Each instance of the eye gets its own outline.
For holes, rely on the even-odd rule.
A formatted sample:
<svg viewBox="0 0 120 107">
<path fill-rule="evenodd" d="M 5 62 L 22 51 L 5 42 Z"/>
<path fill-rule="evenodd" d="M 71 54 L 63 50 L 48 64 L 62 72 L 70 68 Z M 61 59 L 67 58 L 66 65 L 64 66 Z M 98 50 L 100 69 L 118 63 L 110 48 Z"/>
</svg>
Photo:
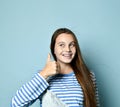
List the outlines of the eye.
<svg viewBox="0 0 120 107">
<path fill-rule="evenodd" d="M 66 45 L 64 44 L 59 44 L 60 47 L 64 47 Z"/>
<path fill-rule="evenodd" d="M 75 43 L 71 43 L 70 45 L 71 49 L 73 47 L 75 47 Z"/>
</svg>

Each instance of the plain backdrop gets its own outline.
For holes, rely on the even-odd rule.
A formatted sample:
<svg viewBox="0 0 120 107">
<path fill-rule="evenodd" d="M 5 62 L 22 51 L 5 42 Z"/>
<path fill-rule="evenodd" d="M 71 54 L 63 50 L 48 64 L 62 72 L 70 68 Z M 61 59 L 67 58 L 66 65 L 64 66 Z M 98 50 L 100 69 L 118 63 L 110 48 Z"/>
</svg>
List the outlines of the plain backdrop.
<svg viewBox="0 0 120 107">
<path fill-rule="evenodd" d="M 120 56 L 120 1 L 118 0 L 0 0 L 0 107 L 10 107 L 11 99 L 15 94 L 18 89 L 25 83 L 29 81 L 34 75 L 38 71 L 43 68 L 46 62 L 47 55 L 50 51 L 49 46 L 51 37 L 53 32 L 58 28 L 62 27 L 66 27 L 72 30 L 76 35 L 78 39 L 84 59 L 88 67 L 94 72 L 96 76 L 100 99 L 101 107 L 120 107 Z M 39 100 L 31 106 L 34 107 L 39 107 Z"/>
</svg>

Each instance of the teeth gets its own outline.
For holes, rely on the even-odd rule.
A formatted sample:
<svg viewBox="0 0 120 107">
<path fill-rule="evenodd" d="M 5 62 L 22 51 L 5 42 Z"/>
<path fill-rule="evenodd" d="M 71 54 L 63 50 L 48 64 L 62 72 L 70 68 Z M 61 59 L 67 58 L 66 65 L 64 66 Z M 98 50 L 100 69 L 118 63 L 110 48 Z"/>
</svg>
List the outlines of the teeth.
<svg viewBox="0 0 120 107">
<path fill-rule="evenodd" d="M 70 55 L 72 54 L 63 54 L 63 56 L 68 57 L 72 56 Z"/>
<path fill-rule="evenodd" d="M 71 56 L 69 55 L 63 55 L 66 56 Z"/>
</svg>

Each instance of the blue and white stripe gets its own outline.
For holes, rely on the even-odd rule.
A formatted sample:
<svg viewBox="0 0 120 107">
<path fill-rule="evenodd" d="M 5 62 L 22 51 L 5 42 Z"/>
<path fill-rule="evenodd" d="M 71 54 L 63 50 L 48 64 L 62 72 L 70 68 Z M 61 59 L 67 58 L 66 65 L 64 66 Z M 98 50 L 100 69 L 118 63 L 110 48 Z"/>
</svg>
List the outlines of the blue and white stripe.
<svg viewBox="0 0 120 107">
<path fill-rule="evenodd" d="M 39 96 L 46 90 L 49 85 L 43 77 L 38 74 L 35 74 L 35 75 L 32 80 L 25 84 L 19 89 L 21 90 L 18 90 L 16 94 L 12 99 L 12 105 L 10 106 L 15 107 L 21 107 L 26 106 L 26 107 L 32 104 L 32 102 L 33 102 L 37 99 L 38 99 Z"/>
<path fill-rule="evenodd" d="M 15 96 L 12 99 L 12 107 L 28 107 L 30 105 L 39 98 L 42 93 L 47 89 L 55 93 L 59 99 L 69 106 L 70 107 L 83 107 L 83 101 L 84 99 L 82 89 L 77 80 L 75 76 L 74 72 L 69 73 L 71 74 L 59 74 L 49 78 L 50 79 L 46 81 L 39 73 L 35 74 L 35 76 L 29 82 L 25 84 L 17 91 Z M 92 76 L 94 84 L 96 85 L 95 81 L 96 81 L 94 74 L 90 75 Z M 98 99 L 98 91 L 96 91 L 96 96 Z"/>
<path fill-rule="evenodd" d="M 83 105 L 83 94 L 82 89 L 77 80 L 75 76 L 74 72 L 69 73 L 71 74 L 59 74 L 54 77 L 50 78 L 48 82 L 49 82 L 49 90 L 55 93 L 59 99 L 69 106 L 70 107 L 80 107 L 80 105 Z"/>
</svg>

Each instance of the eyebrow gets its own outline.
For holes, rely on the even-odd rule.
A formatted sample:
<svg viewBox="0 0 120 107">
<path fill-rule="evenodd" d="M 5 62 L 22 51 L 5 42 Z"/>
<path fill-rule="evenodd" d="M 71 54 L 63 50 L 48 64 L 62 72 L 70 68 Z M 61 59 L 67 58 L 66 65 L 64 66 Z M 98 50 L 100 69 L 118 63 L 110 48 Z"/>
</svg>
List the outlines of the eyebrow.
<svg viewBox="0 0 120 107">
<path fill-rule="evenodd" d="M 64 42 L 58 42 L 57 44 L 66 43 Z"/>
<path fill-rule="evenodd" d="M 59 42 L 56 44 L 66 43 L 62 41 L 60 42 Z M 75 43 L 75 41 L 71 41 L 70 43 Z"/>
</svg>

